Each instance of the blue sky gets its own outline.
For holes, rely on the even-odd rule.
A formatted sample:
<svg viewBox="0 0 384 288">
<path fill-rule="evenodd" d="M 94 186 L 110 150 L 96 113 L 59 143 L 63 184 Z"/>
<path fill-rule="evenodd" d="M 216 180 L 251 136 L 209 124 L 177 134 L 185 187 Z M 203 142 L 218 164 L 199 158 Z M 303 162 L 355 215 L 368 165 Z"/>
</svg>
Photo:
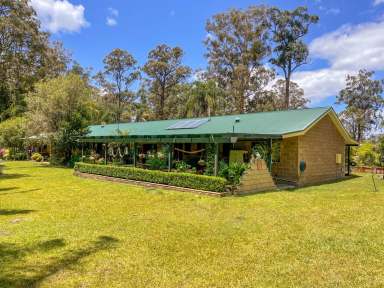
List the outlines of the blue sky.
<svg viewBox="0 0 384 288">
<path fill-rule="evenodd" d="M 312 106 L 332 105 L 336 94 L 343 86 L 346 73 L 355 73 L 360 67 L 377 71 L 377 77 L 384 77 L 384 0 L 342 0 L 338 1 L 322 0 L 285 1 L 281 0 L 261 1 L 235 0 L 164 0 L 160 1 L 106 0 L 59 0 L 30 0 L 32 5 L 36 9 L 45 29 L 51 31 L 53 39 L 61 40 L 66 48 L 70 50 L 74 59 L 84 66 L 93 68 L 95 72 L 102 69 L 102 58 L 114 48 L 121 48 L 129 51 L 141 64 L 145 62 L 148 52 L 158 44 L 165 43 L 172 46 L 179 45 L 185 52 L 184 63 L 195 69 L 202 69 L 206 68 L 205 49 L 203 41 L 206 36 L 205 26 L 206 20 L 215 14 L 233 8 L 245 8 L 251 5 L 265 4 L 290 10 L 301 5 L 308 6 L 310 12 L 319 15 L 320 19 L 319 23 L 313 26 L 305 40 L 309 46 L 311 62 L 303 67 L 293 79 L 304 88 L 306 97 L 310 98 Z"/>
</svg>

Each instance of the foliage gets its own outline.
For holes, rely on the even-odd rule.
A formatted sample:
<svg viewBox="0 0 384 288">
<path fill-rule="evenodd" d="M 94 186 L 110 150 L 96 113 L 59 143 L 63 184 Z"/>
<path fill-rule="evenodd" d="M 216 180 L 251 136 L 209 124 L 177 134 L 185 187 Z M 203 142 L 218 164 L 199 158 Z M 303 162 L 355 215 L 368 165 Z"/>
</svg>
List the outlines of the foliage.
<svg viewBox="0 0 384 288">
<path fill-rule="evenodd" d="M 258 92 L 263 83 L 270 81 L 270 74 L 263 66 L 263 60 L 270 52 L 270 48 L 267 42 L 269 32 L 268 9 L 263 6 L 253 6 L 245 10 L 232 9 L 227 12 L 216 14 L 206 23 L 206 30 L 208 35 L 205 41 L 209 66 L 208 71 L 211 77 L 217 80 L 221 87 L 226 91 L 227 99 L 228 112 L 244 113 L 246 109 L 248 98 Z"/>
<path fill-rule="evenodd" d="M 263 159 L 267 164 L 269 161 L 270 154 L 270 150 L 269 145 L 268 145 L 265 143 L 258 143 L 252 147 L 252 156 L 256 158 L 257 159 Z"/>
<path fill-rule="evenodd" d="M 137 62 L 131 54 L 124 50 L 118 49 L 114 49 L 103 60 L 105 70 L 97 74 L 95 78 L 105 93 L 104 97 L 112 107 L 114 118 L 114 122 L 120 122 L 124 111 L 133 107 L 135 100 L 135 94 L 128 89 L 140 76 L 140 75 L 137 65 L 136 67 Z M 125 119 L 130 119 L 129 117 L 125 117 Z"/>
<path fill-rule="evenodd" d="M 383 91 L 383 86 L 384 80 L 376 80 L 372 79 L 374 75 L 374 71 L 360 70 L 357 75 L 347 75 L 346 80 L 346 87 L 342 89 L 337 97 L 337 104 L 342 103 L 346 105 L 345 110 L 340 115 L 344 125 L 349 131 L 356 141 L 361 142 L 369 132 L 374 128 L 378 127 L 378 125 L 382 124 L 383 118 L 382 112 L 384 108 L 384 100 L 381 95 Z"/>
<path fill-rule="evenodd" d="M 229 164 L 229 165 L 224 161 L 220 161 L 219 166 L 218 176 L 227 179 L 230 184 L 235 185 L 239 184 L 240 183 L 240 179 L 244 172 L 248 169 L 249 169 L 249 165 L 245 163 L 234 162 Z"/>
<path fill-rule="evenodd" d="M 204 173 L 206 175 L 214 175 L 215 154 L 215 144 L 211 143 L 207 144 L 206 145 L 206 167 Z"/>
<path fill-rule="evenodd" d="M 77 146 L 77 138 L 87 132 L 86 127 L 91 123 L 91 112 L 94 108 L 91 98 L 92 90 L 84 79 L 78 75 L 73 73 L 46 81 L 39 82 L 36 86 L 35 91 L 30 93 L 28 99 L 28 111 L 27 115 L 28 121 L 28 132 L 33 135 L 46 134 L 52 139 L 54 158 L 65 163 L 71 159 L 72 150 Z"/>
<path fill-rule="evenodd" d="M 185 92 L 187 95 L 187 100 L 185 108 L 187 109 L 186 115 L 189 117 L 207 117 L 220 114 L 224 109 L 225 104 L 224 97 L 224 90 L 219 87 L 217 82 L 211 79 L 212 80 L 200 81 L 196 81 L 190 84 Z"/>
<path fill-rule="evenodd" d="M 0 123 L 0 146 L 8 148 L 17 148 L 21 149 L 24 147 L 26 134 L 26 119 L 22 117 L 14 117 L 1 122 Z"/>
<path fill-rule="evenodd" d="M 179 84 L 183 83 L 190 74 L 191 70 L 188 66 L 182 65 L 182 58 L 184 54 L 183 50 L 178 47 L 170 47 L 164 44 L 158 46 L 149 52 L 147 61 L 142 70 L 145 72 L 149 79 L 147 79 L 151 94 L 149 100 L 154 108 L 156 117 L 158 119 L 166 119 L 170 117 L 167 113 L 169 99 L 170 100 L 174 95 L 174 90 Z"/>
<path fill-rule="evenodd" d="M 220 177 L 215 177 L 188 173 L 168 172 L 129 167 L 118 167 L 106 165 L 98 165 L 82 163 L 76 163 L 75 170 L 80 172 L 107 176 L 128 179 L 133 180 L 150 182 L 183 187 L 202 190 L 224 192 L 226 188 L 227 181 Z"/>
<path fill-rule="evenodd" d="M 296 82 L 289 81 L 289 102 L 288 109 L 298 109 L 305 108 L 310 101 L 304 97 L 304 91 Z M 274 91 L 275 98 L 273 102 L 274 105 L 273 110 L 283 110 L 287 109 L 286 106 L 286 93 L 285 89 L 286 89 L 285 85 L 286 85 L 285 81 L 281 79 L 278 79 L 272 88 L 273 93 Z"/>
<path fill-rule="evenodd" d="M 278 8 L 271 8 L 269 12 L 272 29 L 272 40 L 274 44 L 273 51 L 273 56 L 270 61 L 270 62 L 283 70 L 285 80 L 284 109 L 290 108 L 291 95 L 290 90 L 292 73 L 298 68 L 307 62 L 309 51 L 302 39 L 308 32 L 310 25 L 318 22 L 319 17 L 315 15 L 309 15 L 307 7 L 299 7 L 291 11 L 287 10 L 282 10 Z"/>
<path fill-rule="evenodd" d="M 42 155 L 39 153 L 33 153 L 31 157 L 31 159 L 37 162 L 41 162 L 43 159 Z"/>
<path fill-rule="evenodd" d="M 27 153 L 25 151 L 15 148 L 10 148 L 9 151 L 9 153 L 7 157 L 6 156 L 7 160 L 17 160 L 15 161 L 27 160 Z"/>
<path fill-rule="evenodd" d="M 355 159 L 358 164 L 358 165 L 365 166 L 380 166 L 380 154 L 378 150 L 378 147 L 372 142 L 363 142 L 356 148 L 354 152 L 355 154 Z"/>
<path fill-rule="evenodd" d="M 4 159 L 7 155 L 5 154 L 7 154 L 6 149 L 2 148 L 0 148 L 0 159 Z"/>
<path fill-rule="evenodd" d="M 175 169 L 179 172 L 185 172 L 191 168 L 191 166 L 184 161 L 176 161 L 175 164 Z"/>
<path fill-rule="evenodd" d="M 167 163 L 166 159 L 157 157 L 150 157 L 152 158 L 148 158 L 145 163 L 149 166 L 149 169 L 154 170 L 164 169 L 167 168 Z"/>
<path fill-rule="evenodd" d="M 33 88 L 34 83 L 46 77 L 54 77 L 65 71 L 68 60 L 68 55 L 64 52 L 60 43 L 50 43 L 48 33 L 40 31 L 40 23 L 33 8 L 29 5 L 29 1 L 25 0 L 16 1 L 12 0 L 4 0 L 0 2 L 0 33 L 1 37 L 0 46 L 0 121 L 15 115 L 18 115 L 25 110 L 25 94 Z"/>
</svg>

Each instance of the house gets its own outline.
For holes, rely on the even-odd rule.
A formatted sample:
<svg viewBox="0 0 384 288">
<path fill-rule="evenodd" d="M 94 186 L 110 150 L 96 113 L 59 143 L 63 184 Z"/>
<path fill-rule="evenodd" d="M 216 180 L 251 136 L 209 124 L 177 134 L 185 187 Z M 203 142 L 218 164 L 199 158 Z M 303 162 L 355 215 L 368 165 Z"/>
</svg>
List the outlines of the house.
<svg viewBox="0 0 384 288">
<path fill-rule="evenodd" d="M 94 149 L 108 161 L 111 155 L 121 154 L 125 151 L 131 151 L 124 161 L 136 166 L 145 166 L 145 162 L 141 158 L 151 151 L 159 151 L 164 147 L 169 147 L 167 151 L 168 169 L 172 169 L 173 160 L 183 161 L 198 167 L 199 160 L 206 159 L 208 147 L 213 147 L 214 159 L 214 174 L 218 174 L 219 162 L 243 161 L 248 162 L 256 156 L 265 160 L 265 167 L 269 176 L 275 181 L 283 181 L 299 186 L 307 185 L 341 178 L 350 172 L 349 164 L 350 146 L 357 145 L 342 125 L 333 109 L 328 107 L 293 110 L 254 113 L 235 115 L 217 116 L 202 118 L 166 120 L 89 126 L 89 134 L 80 140 Z M 247 179 L 254 178 L 250 183 L 257 191 L 257 174 L 249 173 Z"/>
</svg>

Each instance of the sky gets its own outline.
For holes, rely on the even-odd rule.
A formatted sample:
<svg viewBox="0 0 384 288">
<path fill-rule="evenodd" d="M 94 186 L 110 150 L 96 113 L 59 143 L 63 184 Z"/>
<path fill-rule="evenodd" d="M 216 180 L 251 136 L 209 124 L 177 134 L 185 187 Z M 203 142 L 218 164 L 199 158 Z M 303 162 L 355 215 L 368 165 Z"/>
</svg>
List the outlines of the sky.
<svg viewBox="0 0 384 288">
<path fill-rule="evenodd" d="M 203 41 L 207 35 L 205 28 L 206 21 L 215 14 L 234 8 L 246 8 L 252 5 L 262 4 L 287 9 L 293 9 L 298 6 L 307 6 L 310 13 L 318 15 L 320 19 L 318 23 L 312 26 L 304 41 L 308 45 L 310 53 L 309 63 L 303 66 L 294 74 L 293 79 L 304 89 L 305 95 L 311 101 L 309 106 L 315 107 L 333 105 L 336 110 L 340 110 L 341 106 L 335 105 L 335 97 L 345 84 L 345 75 L 356 74 L 359 69 L 367 69 L 376 71 L 375 78 L 379 79 L 384 78 L 384 0 L 268 0 L 261 1 L 239 0 L 92 0 L 30 0 L 30 4 L 34 7 L 42 24 L 42 28 L 52 34 L 52 39 L 62 41 L 65 48 L 71 52 L 73 58 L 83 66 L 92 68 L 95 73 L 103 68 L 102 60 L 113 48 L 127 49 L 138 61 L 140 65 L 144 64 L 149 51 L 159 44 L 164 43 L 171 46 L 179 46 L 185 51 L 184 63 L 195 69 L 206 69 L 207 61 L 204 55 L 206 51 Z"/>
</svg>

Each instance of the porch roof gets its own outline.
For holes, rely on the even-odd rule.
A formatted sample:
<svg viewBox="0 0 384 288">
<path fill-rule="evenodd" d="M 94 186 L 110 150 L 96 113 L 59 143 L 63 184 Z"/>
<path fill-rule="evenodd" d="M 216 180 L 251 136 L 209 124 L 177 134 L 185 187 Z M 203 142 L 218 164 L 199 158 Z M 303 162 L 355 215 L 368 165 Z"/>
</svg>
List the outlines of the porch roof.
<svg viewBox="0 0 384 288">
<path fill-rule="evenodd" d="M 324 116 L 330 112 L 335 113 L 331 107 L 322 107 L 320 108 L 312 108 L 293 110 L 254 113 L 233 115 L 217 116 L 210 117 L 208 121 L 195 128 L 183 129 L 168 129 L 173 125 L 184 120 L 198 120 L 207 118 L 201 118 L 179 119 L 154 121 L 98 125 L 93 125 L 89 127 L 89 133 L 80 140 L 85 141 L 90 141 L 98 139 L 124 139 L 128 141 L 137 139 L 176 138 L 239 137 L 248 138 L 248 137 L 263 138 L 282 138 L 286 135 L 292 135 L 304 131 Z"/>
</svg>

